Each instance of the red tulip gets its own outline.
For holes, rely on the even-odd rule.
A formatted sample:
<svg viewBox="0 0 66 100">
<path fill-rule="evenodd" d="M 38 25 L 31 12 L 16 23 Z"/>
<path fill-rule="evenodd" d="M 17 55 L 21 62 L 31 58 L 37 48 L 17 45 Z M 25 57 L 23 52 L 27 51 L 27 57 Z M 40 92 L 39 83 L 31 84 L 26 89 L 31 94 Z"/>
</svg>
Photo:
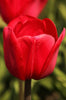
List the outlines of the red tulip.
<svg viewBox="0 0 66 100">
<path fill-rule="evenodd" d="M 48 0 L 0 0 L 0 11 L 5 22 L 9 23 L 10 21 L 21 14 L 24 15 L 28 15 L 36 17 L 39 15 L 43 8 L 43 6 L 44 8 Z"/>
<path fill-rule="evenodd" d="M 39 20 L 39 19 L 27 16 L 21 16 L 9 23 L 9 24 L 4 30 L 3 34 L 4 42 L 4 56 L 6 65 L 11 74 L 18 78 L 22 80 L 31 79 L 31 78 L 36 79 L 40 79 L 45 77 L 52 73 L 54 69 L 56 62 L 58 54 L 59 47 L 65 35 L 65 28 L 62 32 L 59 38 L 58 37 L 57 31 L 55 26 L 53 22 L 50 19 L 46 18 L 42 20 Z"/>
</svg>

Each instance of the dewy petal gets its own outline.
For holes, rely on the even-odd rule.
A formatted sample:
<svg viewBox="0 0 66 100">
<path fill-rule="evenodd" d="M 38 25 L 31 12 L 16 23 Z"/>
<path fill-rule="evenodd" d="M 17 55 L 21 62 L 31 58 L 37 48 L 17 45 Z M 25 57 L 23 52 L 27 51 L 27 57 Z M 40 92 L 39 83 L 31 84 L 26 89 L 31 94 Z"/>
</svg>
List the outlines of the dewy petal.
<svg viewBox="0 0 66 100">
<path fill-rule="evenodd" d="M 45 63 L 41 71 L 40 76 L 42 78 L 46 77 L 47 76 L 52 73 L 55 67 L 56 62 L 58 54 L 59 47 L 61 43 L 65 36 L 65 28 L 64 28 L 60 36 L 56 42 L 49 55 L 48 58 L 47 58 Z"/>
<path fill-rule="evenodd" d="M 43 21 L 45 29 L 45 33 L 51 35 L 55 38 L 56 41 L 58 38 L 57 30 L 55 25 L 49 18 L 45 18 L 44 20 L 43 18 Z"/>
<path fill-rule="evenodd" d="M 11 22 L 10 22 L 8 26 L 12 28 L 17 38 L 20 37 L 25 36 L 23 35 L 28 35 L 33 36 L 43 34 L 45 29 L 44 30 L 44 25 L 42 21 L 36 18 L 35 18 L 28 16 L 21 16 L 17 18 Z"/>
<path fill-rule="evenodd" d="M 51 36 L 46 34 L 40 34 L 42 35 L 34 36 L 34 41 L 33 54 L 33 64 L 31 68 L 31 76 L 32 78 L 37 79 L 39 76 L 40 78 L 40 73 L 43 67 L 44 63 L 45 63 L 47 58 L 53 47 L 55 43 L 55 39 Z"/>
</svg>

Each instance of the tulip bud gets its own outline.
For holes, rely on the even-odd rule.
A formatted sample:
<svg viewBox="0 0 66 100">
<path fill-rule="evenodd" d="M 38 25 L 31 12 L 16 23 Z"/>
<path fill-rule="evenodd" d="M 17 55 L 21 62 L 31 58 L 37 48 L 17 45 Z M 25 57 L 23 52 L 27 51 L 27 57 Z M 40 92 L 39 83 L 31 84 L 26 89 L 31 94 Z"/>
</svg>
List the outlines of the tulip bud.
<svg viewBox="0 0 66 100">
<path fill-rule="evenodd" d="M 10 73 L 14 76 L 22 80 L 31 79 L 37 79 L 35 80 L 41 79 L 51 74 L 53 71 L 55 67 L 58 54 L 59 48 L 60 45 L 65 35 L 65 30 L 64 28 L 59 38 L 58 37 L 57 31 L 55 26 L 53 22 L 50 19 L 46 18 L 42 20 L 33 17 L 27 16 L 21 16 L 15 19 L 11 22 L 10 22 L 6 28 L 4 28 L 3 36 L 4 40 L 4 56 L 6 65 Z"/>
</svg>

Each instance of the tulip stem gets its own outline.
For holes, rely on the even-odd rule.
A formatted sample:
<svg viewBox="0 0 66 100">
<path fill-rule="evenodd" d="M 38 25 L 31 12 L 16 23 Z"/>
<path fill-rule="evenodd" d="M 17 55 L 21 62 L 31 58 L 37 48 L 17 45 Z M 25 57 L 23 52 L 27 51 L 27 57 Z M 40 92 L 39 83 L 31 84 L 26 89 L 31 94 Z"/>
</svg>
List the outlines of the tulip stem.
<svg viewBox="0 0 66 100">
<path fill-rule="evenodd" d="M 24 96 L 24 100 L 31 100 L 31 80 L 26 80 L 25 83 L 25 91 L 24 94 L 25 92 Z"/>
<path fill-rule="evenodd" d="M 23 84 L 21 80 L 19 80 L 19 100 L 23 100 Z"/>
</svg>

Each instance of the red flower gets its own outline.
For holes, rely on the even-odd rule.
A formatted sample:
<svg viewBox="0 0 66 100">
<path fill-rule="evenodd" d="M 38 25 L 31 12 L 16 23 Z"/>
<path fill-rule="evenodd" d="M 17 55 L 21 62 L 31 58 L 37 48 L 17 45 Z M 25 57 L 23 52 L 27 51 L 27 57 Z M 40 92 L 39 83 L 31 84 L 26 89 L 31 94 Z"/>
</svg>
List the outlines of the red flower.
<svg viewBox="0 0 66 100">
<path fill-rule="evenodd" d="M 10 21 L 21 14 L 24 15 L 28 15 L 36 17 L 39 15 L 43 8 L 43 6 L 44 8 L 48 0 L 0 0 L 0 11 L 5 22 L 9 23 Z"/>
<path fill-rule="evenodd" d="M 22 80 L 34 78 L 32 79 L 40 79 L 45 77 L 52 73 L 54 69 L 56 63 L 59 47 L 65 35 L 65 28 L 58 39 L 58 37 L 56 28 L 54 24 L 50 19 L 46 18 L 42 20 L 39 20 L 39 19 L 27 16 L 20 16 L 14 20 L 5 28 L 3 33 L 4 43 L 4 54 L 6 65 L 11 74 L 18 78 Z"/>
</svg>

